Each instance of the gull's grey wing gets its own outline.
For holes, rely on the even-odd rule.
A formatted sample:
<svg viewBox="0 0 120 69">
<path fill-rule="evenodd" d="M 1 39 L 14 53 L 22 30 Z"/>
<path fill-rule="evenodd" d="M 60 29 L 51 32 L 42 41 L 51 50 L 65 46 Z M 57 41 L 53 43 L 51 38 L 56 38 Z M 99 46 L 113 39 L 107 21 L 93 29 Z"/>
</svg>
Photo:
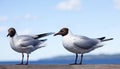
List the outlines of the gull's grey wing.
<svg viewBox="0 0 120 69">
<path fill-rule="evenodd" d="M 74 45 L 78 47 L 79 48 L 85 49 L 89 49 L 97 44 L 98 44 L 98 40 L 97 39 L 93 39 L 83 36 L 76 36 L 76 38 L 74 40 Z"/>
<path fill-rule="evenodd" d="M 38 44 L 42 43 L 48 39 L 43 39 L 39 40 L 32 38 L 34 37 L 28 36 L 19 36 L 18 38 L 18 42 L 20 43 L 17 43 L 24 47 L 32 45 L 33 46 L 40 45 Z"/>
</svg>

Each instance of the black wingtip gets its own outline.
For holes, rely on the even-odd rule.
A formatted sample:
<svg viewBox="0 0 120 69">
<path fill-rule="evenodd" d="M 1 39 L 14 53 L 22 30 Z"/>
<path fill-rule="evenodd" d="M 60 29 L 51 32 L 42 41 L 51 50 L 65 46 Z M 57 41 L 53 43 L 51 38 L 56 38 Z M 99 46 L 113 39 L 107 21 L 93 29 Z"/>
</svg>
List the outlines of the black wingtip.
<svg viewBox="0 0 120 69">
<path fill-rule="evenodd" d="M 50 32 L 45 34 L 50 35 L 54 34 L 54 32 Z"/>
<path fill-rule="evenodd" d="M 115 38 L 109 38 L 109 40 L 113 40 Z"/>
<path fill-rule="evenodd" d="M 107 41 L 115 39 L 113 38 L 108 38 L 110 39 L 105 39 L 101 41 Z"/>
<path fill-rule="evenodd" d="M 48 39 L 42 39 L 39 41 L 46 41 Z"/>
<path fill-rule="evenodd" d="M 96 39 L 103 40 L 107 37 L 100 37 L 102 38 L 98 38 Z"/>
<path fill-rule="evenodd" d="M 38 36 L 33 39 L 36 39 L 41 38 L 47 36 L 54 34 L 53 32 L 48 32 L 50 33 L 45 33 L 37 35 L 35 36 Z"/>
</svg>

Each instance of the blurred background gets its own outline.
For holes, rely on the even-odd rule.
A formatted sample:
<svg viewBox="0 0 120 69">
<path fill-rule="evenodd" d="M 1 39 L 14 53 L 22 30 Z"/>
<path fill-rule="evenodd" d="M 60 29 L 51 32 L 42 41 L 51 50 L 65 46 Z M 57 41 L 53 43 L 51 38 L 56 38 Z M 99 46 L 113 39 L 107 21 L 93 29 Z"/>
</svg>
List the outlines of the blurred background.
<svg viewBox="0 0 120 69">
<path fill-rule="evenodd" d="M 101 64 L 103 64 L 106 62 L 102 62 L 109 58 L 111 59 L 107 61 L 112 64 L 113 63 L 120 63 L 118 60 L 120 60 L 120 11 L 120 0 L 0 0 L 0 64 L 7 64 L 3 62 L 13 62 L 21 60 L 21 54 L 16 52 L 10 48 L 9 39 L 7 36 L 8 31 L 7 33 L 8 28 L 13 27 L 16 29 L 18 35 L 28 34 L 32 35 L 35 34 L 39 34 L 47 32 L 58 32 L 61 28 L 66 27 L 67 27 L 75 34 L 87 36 L 91 38 L 96 38 L 106 36 L 104 37 L 110 38 L 114 38 L 114 40 L 112 41 L 106 42 L 105 41 L 104 46 L 89 53 L 85 54 L 84 63 L 88 63 L 94 61 L 96 61 L 92 63 L 97 63 L 98 59 L 101 60 Z M 42 61 L 39 63 L 44 63 L 47 59 L 47 61 L 50 60 L 53 62 L 60 63 L 59 61 L 52 60 L 53 59 L 59 59 L 62 61 L 66 60 L 65 63 L 75 62 L 74 61 L 74 57 L 76 56 L 72 53 L 65 50 L 63 46 L 61 41 L 62 37 L 61 36 L 57 36 L 55 37 L 51 35 L 52 36 L 44 37 L 48 39 L 46 47 L 39 49 L 35 51 L 30 54 L 30 59 L 31 63 L 35 63 L 35 61 Z M 47 62 L 50 63 L 52 63 L 51 62 Z M 64 58 L 63 60 L 61 59 Z M 94 59 L 96 58 L 97 60 Z"/>
</svg>

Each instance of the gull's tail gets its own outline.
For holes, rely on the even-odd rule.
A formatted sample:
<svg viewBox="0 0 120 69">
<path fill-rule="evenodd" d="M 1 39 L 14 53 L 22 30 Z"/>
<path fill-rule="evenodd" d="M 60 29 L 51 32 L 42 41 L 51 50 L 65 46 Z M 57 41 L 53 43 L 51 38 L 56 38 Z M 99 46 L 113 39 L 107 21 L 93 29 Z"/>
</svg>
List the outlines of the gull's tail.
<svg viewBox="0 0 120 69">
<path fill-rule="evenodd" d="M 39 48 L 44 47 L 47 45 L 45 42 L 47 39 L 41 39 L 40 42 L 39 47 L 38 45 Z"/>
<path fill-rule="evenodd" d="M 108 38 L 110 39 L 106 39 L 102 40 L 102 42 L 106 41 L 113 40 L 113 38 Z"/>
<path fill-rule="evenodd" d="M 102 41 L 101 42 L 112 40 L 113 40 L 113 38 L 105 39 L 105 37 L 100 37 L 102 38 L 96 38 Z"/>
</svg>

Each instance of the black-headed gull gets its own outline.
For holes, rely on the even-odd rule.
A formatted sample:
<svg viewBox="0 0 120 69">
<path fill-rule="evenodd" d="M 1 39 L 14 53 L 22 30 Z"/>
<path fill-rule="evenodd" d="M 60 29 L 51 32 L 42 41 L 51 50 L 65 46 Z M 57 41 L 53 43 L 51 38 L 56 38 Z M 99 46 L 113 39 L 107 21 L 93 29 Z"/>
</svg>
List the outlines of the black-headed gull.
<svg viewBox="0 0 120 69">
<path fill-rule="evenodd" d="M 23 63 L 24 57 L 24 53 L 27 53 L 27 59 L 26 66 L 28 64 L 29 56 L 29 54 L 37 49 L 45 46 L 44 42 L 48 39 L 44 39 L 38 40 L 38 38 L 39 38 L 53 34 L 52 32 L 48 33 L 38 34 L 40 35 L 33 35 L 35 36 L 31 35 L 17 35 L 16 30 L 13 28 L 9 28 L 8 31 L 8 35 L 6 36 L 10 36 L 10 42 L 11 48 L 17 52 L 22 53 L 22 60 L 20 64 L 22 65 Z"/>
<path fill-rule="evenodd" d="M 89 38 L 85 36 L 76 35 L 72 34 L 72 32 L 67 28 L 62 28 L 58 33 L 54 34 L 54 36 L 59 35 L 63 36 L 62 41 L 64 47 L 69 51 L 76 54 L 75 63 L 73 64 L 77 64 L 78 53 L 79 54 L 81 54 L 81 59 L 79 64 L 82 64 L 82 60 L 84 52 L 85 53 L 87 53 L 93 50 L 102 46 L 104 45 L 100 43 L 102 42 L 112 40 L 113 40 L 113 38 L 107 39 L 104 38 L 106 37 L 96 38 Z"/>
</svg>

